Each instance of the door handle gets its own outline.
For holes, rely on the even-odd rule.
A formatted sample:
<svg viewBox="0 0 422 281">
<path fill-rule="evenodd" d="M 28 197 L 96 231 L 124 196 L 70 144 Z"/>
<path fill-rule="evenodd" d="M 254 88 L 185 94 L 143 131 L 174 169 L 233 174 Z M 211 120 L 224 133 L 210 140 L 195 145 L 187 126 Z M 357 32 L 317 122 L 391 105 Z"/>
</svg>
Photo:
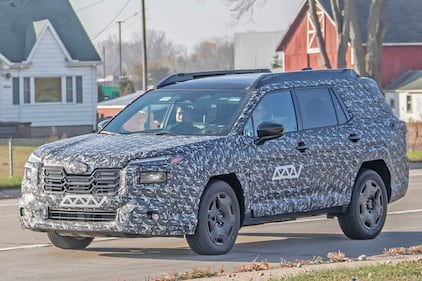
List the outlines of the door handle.
<svg viewBox="0 0 422 281">
<path fill-rule="evenodd" d="M 358 136 L 358 134 L 354 132 L 349 135 L 349 140 L 355 143 L 359 141 L 361 138 L 359 134 Z"/>
<path fill-rule="evenodd" d="M 301 152 L 305 152 L 309 147 L 302 141 L 301 141 L 297 144 L 299 145 L 295 148 Z"/>
</svg>

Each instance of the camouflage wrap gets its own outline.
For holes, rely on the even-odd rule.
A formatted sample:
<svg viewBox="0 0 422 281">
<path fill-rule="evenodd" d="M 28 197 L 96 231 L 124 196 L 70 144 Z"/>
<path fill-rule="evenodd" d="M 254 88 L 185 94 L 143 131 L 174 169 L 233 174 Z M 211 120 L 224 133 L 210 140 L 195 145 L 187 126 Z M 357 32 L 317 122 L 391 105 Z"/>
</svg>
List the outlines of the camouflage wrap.
<svg viewBox="0 0 422 281">
<path fill-rule="evenodd" d="M 85 233 L 111 235 L 174 236 L 194 233 L 201 196 L 211 178 L 230 175 L 239 183 L 245 212 L 256 218 L 305 212 L 349 205 L 355 178 L 364 163 L 374 161 L 385 163 L 391 178 L 388 188 L 391 202 L 404 196 L 408 183 L 408 165 L 406 156 L 406 136 L 404 130 L 391 130 L 392 124 L 396 119 L 381 95 L 375 91 L 372 80 L 335 80 L 297 81 L 265 85 L 254 92 L 230 133 L 226 136 L 115 135 L 93 134 L 72 138 L 41 146 L 27 162 L 22 187 L 20 206 L 25 212 L 20 219 L 23 227 L 41 231 L 56 230 L 72 233 Z M 326 127 L 285 133 L 282 137 L 267 142 L 262 145 L 255 145 L 253 139 L 242 135 L 244 124 L 259 100 L 269 92 L 310 86 L 330 86 L 339 95 L 352 118 L 344 126 Z M 45 167 L 57 168 L 60 173 L 68 175 L 85 175 L 89 181 L 97 182 L 95 171 L 99 169 L 114 169 L 118 171 L 116 189 L 101 193 L 87 191 L 82 193 L 47 191 L 43 185 L 46 180 Z M 168 178 L 164 183 L 142 184 L 138 182 L 140 172 L 164 171 Z M 57 209 L 78 216 L 87 216 L 90 221 L 48 219 L 50 211 Z M 305 140 L 311 149 L 303 153 L 295 149 L 299 140 Z M 362 137 L 358 144 L 347 140 L 351 132 L 358 134 Z M 139 163 L 134 160 L 158 158 L 160 163 Z M 101 221 L 105 211 L 111 220 Z M 99 211 L 98 217 L 91 215 L 91 211 Z M 178 157 L 182 159 L 174 164 L 171 160 Z M 373 106 L 374 101 L 381 106 Z"/>
</svg>

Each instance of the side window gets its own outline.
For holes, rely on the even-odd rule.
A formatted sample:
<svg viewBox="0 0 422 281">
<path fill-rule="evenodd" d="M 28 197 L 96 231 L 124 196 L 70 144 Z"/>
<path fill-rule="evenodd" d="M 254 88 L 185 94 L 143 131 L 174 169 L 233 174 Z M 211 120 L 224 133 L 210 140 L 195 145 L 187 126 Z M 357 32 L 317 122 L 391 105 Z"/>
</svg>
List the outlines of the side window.
<svg viewBox="0 0 422 281">
<path fill-rule="evenodd" d="M 290 91 L 285 91 L 283 92 L 277 92 L 268 94 L 262 98 L 252 113 L 251 117 L 250 117 L 245 126 L 244 133 L 245 136 L 256 136 L 257 127 L 264 121 L 268 121 L 280 124 L 284 126 L 284 131 L 286 132 L 297 131 L 297 125 L 296 116 L 293 103 L 292 98 Z"/>
<path fill-rule="evenodd" d="M 336 125 L 338 124 L 335 110 L 329 89 L 327 88 L 311 88 L 307 89 L 300 89 L 296 90 L 296 94 L 302 119 L 302 124 L 304 129 L 314 128 L 327 126 Z"/>
<path fill-rule="evenodd" d="M 338 120 L 338 124 L 342 124 L 348 121 L 350 117 L 351 116 L 346 115 L 346 114 L 341 105 L 340 106 L 340 101 L 338 97 L 337 96 L 333 94 L 333 98 L 334 106 L 336 110 Z"/>
</svg>

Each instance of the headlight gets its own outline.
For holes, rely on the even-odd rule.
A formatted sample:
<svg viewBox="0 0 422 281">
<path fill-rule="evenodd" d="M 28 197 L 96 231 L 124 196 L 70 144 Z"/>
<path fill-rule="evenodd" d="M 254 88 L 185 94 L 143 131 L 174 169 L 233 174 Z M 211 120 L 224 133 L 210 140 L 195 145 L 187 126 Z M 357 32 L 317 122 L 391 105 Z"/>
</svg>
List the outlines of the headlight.
<svg viewBox="0 0 422 281">
<path fill-rule="evenodd" d="M 31 163 L 35 165 L 39 164 L 40 162 L 41 164 L 41 158 L 34 153 L 31 153 L 29 157 L 27 162 Z"/>
<path fill-rule="evenodd" d="M 130 161 L 131 166 L 132 165 L 149 166 L 161 166 L 171 164 L 177 164 L 183 160 L 183 156 L 177 156 L 171 157 L 173 156 L 161 156 L 159 157 L 155 157 L 142 159 L 138 159 Z"/>
<path fill-rule="evenodd" d="M 24 179 L 30 183 L 32 183 L 36 184 L 38 181 L 38 169 L 41 165 L 41 158 L 34 153 L 31 153 L 27 161 L 24 166 Z"/>
<path fill-rule="evenodd" d="M 177 164 L 183 160 L 183 157 L 179 156 L 161 156 L 159 157 L 155 157 L 142 159 L 138 159 L 130 161 L 130 166 L 140 166 L 139 171 L 137 182 L 140 184 L 146 184 L 163 183 L 167 181 L 168 175 L 167 177 L 168 172 L 162 170 L 169 166 L 167 165 Z M 146 168 L 140 168 L 144 166 Z M 147 168 L 149 170 L 143 170 Z"/>
<path fill-rule="evenodd" d="M 167 173 L 163 171 L 149 171 L 147 172 L 140 172 L 139 179 L 139 183 L 142 184 L 162 183 L 167 181 Z"/>
</svg>

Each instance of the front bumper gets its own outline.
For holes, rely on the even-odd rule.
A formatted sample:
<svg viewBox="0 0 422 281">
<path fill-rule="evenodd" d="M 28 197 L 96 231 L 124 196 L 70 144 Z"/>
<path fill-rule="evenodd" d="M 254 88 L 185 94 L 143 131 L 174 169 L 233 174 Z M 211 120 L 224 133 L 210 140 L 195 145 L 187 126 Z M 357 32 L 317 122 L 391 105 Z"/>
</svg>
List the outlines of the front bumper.
<svg viewBox="0 0 422 281">
<path fill-rule="evenodd" d="M 56 192 L 46 191 L 40 184 L 32 184 L 30 180 L 24 179 L 22 183 L 22 196 L 19 201 L 21 226 L 25 228 L 37 231 L 58 231 L 62 233 L 81 234 L 88 234 L 92 236 L 178 236 L 194 233 L 197 222 L 197 210 L 199 203 L 199 191 L 194 188 L 194 183 L 184 180 L 183 185 L 176 179 L 170 179 L 167 183 L 142 185 L 135 183 L 137 171 L 127 169 L 122 171 L 118 191 L 112 194 L 97 194 L 93 193 L 79 194 L 64 192 Z M 41 175 L 38 183 L 43 180 Z"/>
</svg>

